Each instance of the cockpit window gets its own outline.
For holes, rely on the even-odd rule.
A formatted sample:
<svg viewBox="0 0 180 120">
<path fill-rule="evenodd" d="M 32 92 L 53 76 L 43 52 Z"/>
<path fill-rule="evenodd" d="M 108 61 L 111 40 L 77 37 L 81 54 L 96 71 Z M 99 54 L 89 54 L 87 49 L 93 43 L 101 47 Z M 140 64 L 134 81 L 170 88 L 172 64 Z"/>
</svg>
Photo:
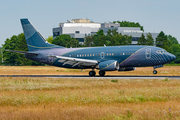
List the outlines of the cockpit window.
<svg viewBox="0 0 180 120">
<path fill-rule="evenodd" d="M 162 54 L 168 52 L 164 50 L 157 50 L 156 53 L 161 53 Z"/>
</svg>

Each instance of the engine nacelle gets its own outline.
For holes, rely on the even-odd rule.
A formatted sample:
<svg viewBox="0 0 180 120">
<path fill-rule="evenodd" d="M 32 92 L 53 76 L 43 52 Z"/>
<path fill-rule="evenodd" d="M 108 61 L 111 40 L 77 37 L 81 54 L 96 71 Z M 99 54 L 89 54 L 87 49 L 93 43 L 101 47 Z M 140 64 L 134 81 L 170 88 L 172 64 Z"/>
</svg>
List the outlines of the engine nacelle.
<svg viewBox="0 0 180 120">
<path fill-rule="evenodd" d="M 124 68 L 119 68 L 118 72 L 119 71 L 132 71 L 136 69 L 136 67 L 122 67 Z"/>
<path fill-rule="evenodd" d="M 119 69 L 119 63 L 117 61 L 113 60 L 107 60 L 109 61 L 100 62 L 98 66 L 98 69 L 104 71 L 114 71 Z"/>
</svg>

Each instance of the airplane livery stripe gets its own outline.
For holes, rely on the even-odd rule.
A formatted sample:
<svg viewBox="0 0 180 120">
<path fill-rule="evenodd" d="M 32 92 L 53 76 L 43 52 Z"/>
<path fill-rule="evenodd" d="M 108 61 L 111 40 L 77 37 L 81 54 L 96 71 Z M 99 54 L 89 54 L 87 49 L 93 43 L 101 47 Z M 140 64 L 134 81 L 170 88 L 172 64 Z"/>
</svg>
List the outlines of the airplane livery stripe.
<svg viewBox="0 0 180 120">
<path fill-rule="evenodd" d="M 126 61 L 132 56 L 139 51 L 147 47 L 142 47 L 144 48 L 141 48 L 138 50 L 133 54 L 128 57 L 123 61 L 119 64 L 122 64 Z"/>
<path fill-rule="evenodd" d="M 27 46 L 35 48 L 54 48 L 59 46 L 54 46 L 44 47 L 40 47 L 34 46 L 27 44 Z"/>
</svg>

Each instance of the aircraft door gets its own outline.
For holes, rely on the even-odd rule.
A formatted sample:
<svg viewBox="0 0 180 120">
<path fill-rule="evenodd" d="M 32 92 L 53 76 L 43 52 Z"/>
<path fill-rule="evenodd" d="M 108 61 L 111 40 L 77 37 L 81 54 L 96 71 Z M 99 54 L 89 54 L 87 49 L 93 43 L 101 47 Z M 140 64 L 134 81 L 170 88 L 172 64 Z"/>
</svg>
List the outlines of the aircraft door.
<svg viewBox="0 0 180 120">
<path fill-rule="evenodd" d="M 145 52 L 145 55 L 146 59 L 150 59 L 151 57 L 151 49 L 149 48 L 147 48 Z"/>
<path fill-rule="evenodd" d="M 105 58 L 105 54 L 106 53 L 102 52 L 100 54 L 101 59 L 104 59 Z"/>
</svg>

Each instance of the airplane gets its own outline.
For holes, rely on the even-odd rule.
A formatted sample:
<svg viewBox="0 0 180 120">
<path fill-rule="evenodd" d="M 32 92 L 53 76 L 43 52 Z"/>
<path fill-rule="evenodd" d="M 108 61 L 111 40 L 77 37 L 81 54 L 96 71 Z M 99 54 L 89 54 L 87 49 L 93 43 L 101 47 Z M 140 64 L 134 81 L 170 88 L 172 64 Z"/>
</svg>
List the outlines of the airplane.
<svg viewBox="0 0 180 120">
<path fill-rule="evenodd" d="M 88 73 L 90 77 L 96 76 L 96 71 L 95 73 L 94 69 L 98 69 L 99 71 L 99 75 L 101 76 L 105 76 L 105 72 L 108 71 L 130 71 L 135 70 L 136 67 L 146 67 L 150 66 L 154 67 L 153 74 L 157 74 L 156 68 L 163 67 L 163 65 L 172 61 L 176 59 L 176 56 L 172 54 L 161 48 L 153 46 L 130 45 L 124 46 L 113 46 L 93 47 L 71 48 L 67 48 L 60 46 L 55 45 L 48 43 L 27 18 L 24 19 L 20 19 L 25 36 L 26 42 L 28 47 L 28 51 L 24 51 L 6 50 L 7 51 L 15 52 L 17 53 L 24 54 L 26 58 L 32 60 L 53 66 L 61 67 L 65 68 L 82 69 L 91 69 L 93 70 Z"/>
</svg>

